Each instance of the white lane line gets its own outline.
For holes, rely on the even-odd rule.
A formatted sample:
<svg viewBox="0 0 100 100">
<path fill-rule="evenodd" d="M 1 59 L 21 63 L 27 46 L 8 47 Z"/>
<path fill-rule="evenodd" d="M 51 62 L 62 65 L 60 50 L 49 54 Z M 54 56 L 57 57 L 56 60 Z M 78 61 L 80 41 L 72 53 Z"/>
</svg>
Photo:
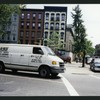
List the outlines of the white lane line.
<svg viewBox="0 0 100 100">
<path fill-rule="evenodd" d="M 90 75 L 90 76 L 95 78 L 100 79 L 100 77 L 94 76 L 95 75 Z"/>
<path fill-rule="evenodd" d="M 66 87 L 67 88 L 70 95 L 71 96 L 79 96 L 79 94 L 77 92 L 74 88 L 69 82 L 63 75 L 59 74 L 59 75 L 63 81 Z"/>
</svg>

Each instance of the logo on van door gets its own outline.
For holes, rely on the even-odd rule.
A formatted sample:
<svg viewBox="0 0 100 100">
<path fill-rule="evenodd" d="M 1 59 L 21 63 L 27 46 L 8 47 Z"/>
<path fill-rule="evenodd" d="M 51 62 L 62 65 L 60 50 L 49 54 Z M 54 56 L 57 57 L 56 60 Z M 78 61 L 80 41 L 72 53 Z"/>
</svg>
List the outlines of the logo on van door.
<svg viewBox="0 0 100 100">
<path fill-rule="evenodd" d="M 32 58 L 31 62 L 38 63 L 42 63 L 42 59 L 41 61 L 42 56 L 32 56 Z"/>
<path fill-rule="evenodd" d="M 8 57 L 9 53 L 8 51 L 8 47 L 0 47 L 0 57 Z"/>
</svg>

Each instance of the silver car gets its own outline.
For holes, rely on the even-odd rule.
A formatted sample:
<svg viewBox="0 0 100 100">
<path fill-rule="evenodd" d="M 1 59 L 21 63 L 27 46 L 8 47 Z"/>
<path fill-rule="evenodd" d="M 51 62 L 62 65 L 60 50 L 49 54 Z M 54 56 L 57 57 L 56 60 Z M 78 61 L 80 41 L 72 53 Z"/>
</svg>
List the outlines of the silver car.
<svg viewBox="0 0 100 100">
<path fill-rule="evenodd" d="M 100 58 L 96 58 L 92 59 L 92 60 L 90 64 L 90 69 L 93 71 L 100 71 Z"/>
</svg>

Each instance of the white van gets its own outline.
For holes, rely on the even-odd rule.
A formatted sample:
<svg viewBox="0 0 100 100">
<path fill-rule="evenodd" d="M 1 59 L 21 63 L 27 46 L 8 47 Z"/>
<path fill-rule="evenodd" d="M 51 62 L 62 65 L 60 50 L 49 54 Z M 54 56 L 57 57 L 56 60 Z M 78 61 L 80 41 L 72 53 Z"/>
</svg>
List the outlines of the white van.
<svg viewBox="0 0 100 100">
<path fill-rule="evenodd" d="M 34 45 L 17 44 L 0 44 L 0 72 L 6 71 L 4 70 L 6 69 L 10 69 L 14 72 L 17 72 L 18 70 L 29 71 L 34 71 L 39 72 L 39 73 L 41 77 L 48 77 L 49 75 L 56 76 L 60 73 L 63 73 L 65 69 L 64 66 L 64 64 L 63 60 L 62 60 L 54 54 L 54 53 L 50 48 L 46 46 Z"/>
</svg>

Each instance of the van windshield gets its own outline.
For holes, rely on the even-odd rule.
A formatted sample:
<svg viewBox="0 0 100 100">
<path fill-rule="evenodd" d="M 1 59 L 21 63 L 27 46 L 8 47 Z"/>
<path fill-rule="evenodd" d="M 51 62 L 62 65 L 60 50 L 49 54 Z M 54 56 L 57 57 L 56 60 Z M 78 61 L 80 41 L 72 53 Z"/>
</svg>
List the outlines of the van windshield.
<svg viewBox="0 0 100 100">
<path fill-rule="evenodd" d="M 52 51 L 54 50 L 52 50 L 48 47 L 45 47 L 46 50 L 48 55 L 56 56 L 54 55 L 56 54 Z"/>
</svg>

